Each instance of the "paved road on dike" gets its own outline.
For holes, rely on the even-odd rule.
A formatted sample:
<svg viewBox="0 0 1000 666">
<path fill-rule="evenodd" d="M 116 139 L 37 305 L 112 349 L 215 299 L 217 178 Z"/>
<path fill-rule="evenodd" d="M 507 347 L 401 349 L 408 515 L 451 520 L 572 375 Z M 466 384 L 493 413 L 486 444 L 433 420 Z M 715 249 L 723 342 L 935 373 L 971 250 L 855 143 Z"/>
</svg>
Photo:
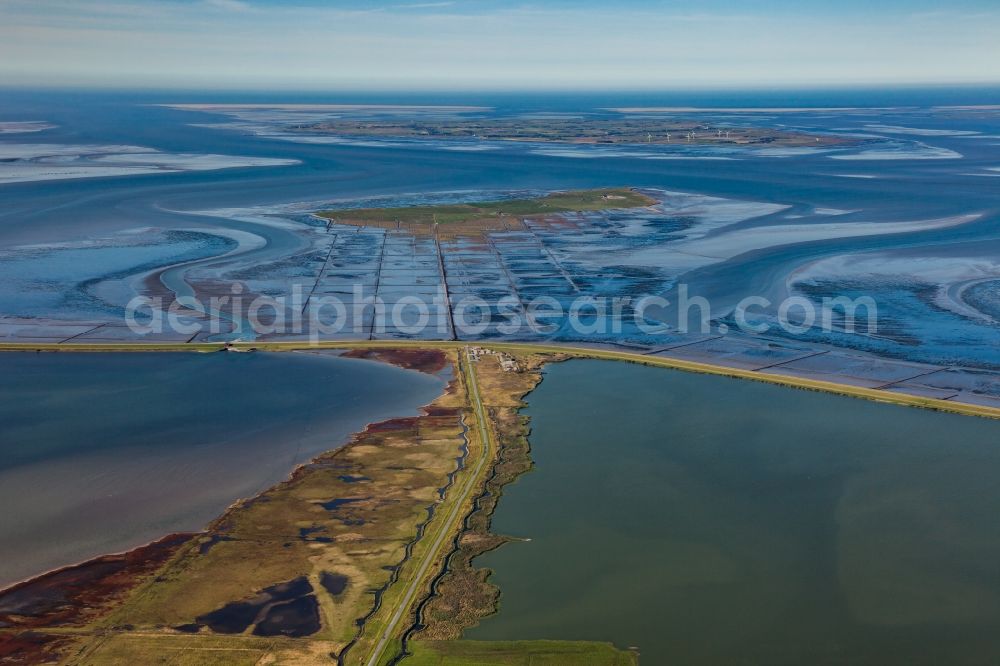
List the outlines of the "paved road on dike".
<svg viewBox="0 0 1000 666">
<path fill-rule="evenodd" d="M 483 453 L 469 476 L 446 519 L 407 588 L 405 594 L 398 604 L 368 661 L 366 666 L 377 666 L 388 644 L 392 641 L 396 626 L 409 609 L 442 545 L 451 534 L 456 524 L 462 517 L 462 509 L 477 486 L 477 482 L 484 467 L 492 455 L 491 443 L 486 423 L 485 411 L 481 401 L 473 363 L 467 350 L 465 356 L 467 370 L 466 374 L 469 396 L 474 408 L 479 428 L 479 434 L 483 449 Z"/>
</svg>

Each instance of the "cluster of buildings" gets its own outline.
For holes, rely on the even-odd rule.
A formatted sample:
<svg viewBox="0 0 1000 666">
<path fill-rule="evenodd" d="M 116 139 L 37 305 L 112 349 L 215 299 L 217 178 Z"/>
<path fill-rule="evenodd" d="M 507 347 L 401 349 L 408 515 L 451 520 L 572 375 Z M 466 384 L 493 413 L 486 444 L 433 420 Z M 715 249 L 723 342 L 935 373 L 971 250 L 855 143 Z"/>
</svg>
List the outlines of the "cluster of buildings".
<svg viewBox="0 0 1000 666">
<path fill-rule="evenodd" d="M 472 361 L 477 362 L 485 356 L 490 355 L 496 356 L 501 368 L 506 372 L 519 372 L 520 368 L 516 360 L 511 356 L 503 352 L 475 346 L 468 348 L 469 353 Z"/>
</svg>

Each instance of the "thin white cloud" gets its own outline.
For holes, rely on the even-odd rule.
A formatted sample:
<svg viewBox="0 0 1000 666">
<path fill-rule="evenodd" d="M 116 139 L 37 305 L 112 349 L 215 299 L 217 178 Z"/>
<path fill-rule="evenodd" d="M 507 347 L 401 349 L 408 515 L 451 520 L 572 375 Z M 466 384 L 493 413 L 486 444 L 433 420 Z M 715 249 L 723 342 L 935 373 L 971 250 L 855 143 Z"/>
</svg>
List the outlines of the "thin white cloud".
<svg viewBox="0 0 1000 666">
<path fill-rule="evenodd" d="M 454 1 L 442 1 L 438 2 L 427 2 L 407 4 L 399 4 L 390 6 L 390 8 L 405 9 L 422 9 L 437 8 L 450 7 L 456 4 Z"/>
<path fill-rule="evenodd" d="M 539 5 L 473 6 L 448 0 L 430 0 L 361 9 L 310 5 L 249 5 L 239 0 L 153 0 L 131 2 L 121 0 L 0 0 L 0 83 L 42 85 L 75 84 L 313 88 L 408 87 L 636 88 L 759 84 L 1000 81 L 1000 13 L 972 16 L 958 12 L 928 18 L 909 15 L 839 15 L 822 19 L 800 13 L 775 14 L 753 13 L 741 7 L 738 13 L 686 13 L 609 7 L 563 10 Z"/>
<path fill-rule="evenodd" d="M 251 9 L 251 6 L 241 0 L 203 0 L 204 4 L 212 8 L 228 11 L 235 11 L 244 12 Z"/>
</svg>

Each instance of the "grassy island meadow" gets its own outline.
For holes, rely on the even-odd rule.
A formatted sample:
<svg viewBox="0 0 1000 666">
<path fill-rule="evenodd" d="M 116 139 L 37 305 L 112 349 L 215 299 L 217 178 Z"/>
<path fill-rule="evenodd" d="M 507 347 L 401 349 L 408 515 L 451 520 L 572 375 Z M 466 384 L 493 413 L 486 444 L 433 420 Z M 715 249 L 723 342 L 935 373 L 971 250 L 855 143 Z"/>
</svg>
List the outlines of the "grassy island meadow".
<svg viewBox="0 0 1000 666">
<path fill-rule="evenodd" d="M 316 214 L 321 217 L 340 223 L 357 225 L 416 224 L 430 225 L 441 224 L 459 224 L 482 221 L 494 221 L 507 217 L 518 218 L 612 209 L 645 207 L 657 203 L 654 199 L 628 188 L 607 188 L 592 190 L 557 192 L 539 198 L 502 200 L 421 206 L 327 210 Z"/>
</svg>

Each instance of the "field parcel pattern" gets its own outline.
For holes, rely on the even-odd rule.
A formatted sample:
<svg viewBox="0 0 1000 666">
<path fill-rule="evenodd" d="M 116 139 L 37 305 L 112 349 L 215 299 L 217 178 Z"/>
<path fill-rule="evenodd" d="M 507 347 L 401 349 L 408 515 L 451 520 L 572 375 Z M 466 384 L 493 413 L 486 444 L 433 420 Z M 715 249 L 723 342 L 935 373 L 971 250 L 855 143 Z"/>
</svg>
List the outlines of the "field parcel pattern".
<svg viewBox="0 0 1000 666">
<path fill-rule="evenodd" d="M 61 662 L 83 664 L 159 663 L 196 664 L 318 663 L 391 664 L 407 653 L 415 664 L 569 663 L 622 666 L 634 663 L 634 656 L 599 642 L 442 642 L 424 637 L 453 636 L 493 611 L 499 592 L 486 582 L 486 572 L 471 570 L 471 555 L 503 543 L 487 529 L 499 486 L 526 469 L 526 426 L 517 413 L 523 395 L 538 383 L 540 364 L 557 357 L 529 353 L 516 356 L 483 350 L 386 349 L 349 350 L 348 356 L 378 359 L 425 372 L 440 373 L 450 367 L 453 379 L 444 393 L 418 416 L 373 423 L 345 446 L 298 468 L 288 480 L 234 506 L 199 535 L 176 535 L 123 556 L 109 556 L 36 578 L 0 593 L 0 661 L 19 663 Z M 458 606 L 463 611 L 441 615 L 436 609 Z"/>
</svg>

